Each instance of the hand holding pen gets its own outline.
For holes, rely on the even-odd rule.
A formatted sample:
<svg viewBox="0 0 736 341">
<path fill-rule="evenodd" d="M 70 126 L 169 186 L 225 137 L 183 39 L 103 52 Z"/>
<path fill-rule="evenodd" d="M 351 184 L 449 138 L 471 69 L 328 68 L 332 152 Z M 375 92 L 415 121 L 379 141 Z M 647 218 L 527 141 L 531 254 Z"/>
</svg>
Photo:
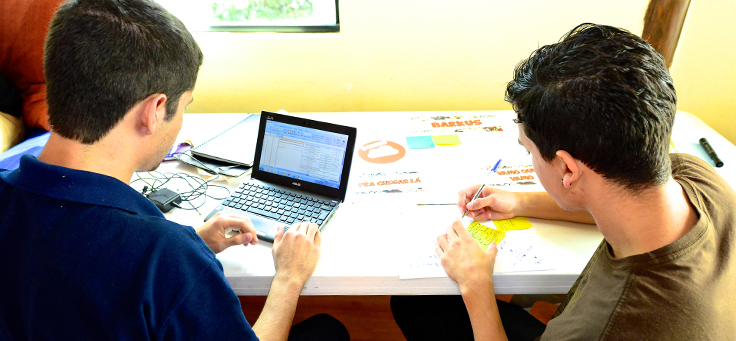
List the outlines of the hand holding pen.
<svg viewBox="0 0 736 341">
<path fill-rule="evenodd" d="M 515 193 L 501 190 L 492 187 L 486 188 L 485 185 L 477 185 L 464 189 L 459 192 L 457 206 L 464 212 L 463 217 L 467 215 L 479 221 L 491 219 L 507 219 L 515 216 L 513 212 L 517 204 L 518 199 Z M 496 172 L 501 161 L 500 159 L 490 172 Z"/>
<path fill-rule="evenodd" d="M 482 184 L 473 197 L 470 201 L 471 202 L 475 201 L 479 196 L 482 192 L 485 187 L 485 184 Z M 492 173 L 497 171 L 498 168 L 502 160 L 500 158 L 486 176 L 486 178 Z M 468 212 L 467 205 L 461 217 L 461 219 L 465 217 L 465 216 Z"/>
<path fill-rule="evenodd" d="M 485 187 L 485 184 L 482 184 L 473 197 L 468 203 L 475 201 L 479 196 L 482 192 Z M 466 204 L 466 208 L 461 217 L 462 220 L 468 212 L 468 210 L 467 205 Z"/>
<path fill-rule="evenodd" d="M 502 219 L 509 219 L 515 217 L 520 201 L 519 194 L 491 187 L 484 187 L 476 199 L 468 200 L 473 193 L 477 193 L 477 189 L 482 185 L 476 185 L 460 191 L 457 206 L 462 210 L 466 212 L 468 216 L 477 221 L 483 221 L 491 219 L 495 220 Z"/>
</svg>

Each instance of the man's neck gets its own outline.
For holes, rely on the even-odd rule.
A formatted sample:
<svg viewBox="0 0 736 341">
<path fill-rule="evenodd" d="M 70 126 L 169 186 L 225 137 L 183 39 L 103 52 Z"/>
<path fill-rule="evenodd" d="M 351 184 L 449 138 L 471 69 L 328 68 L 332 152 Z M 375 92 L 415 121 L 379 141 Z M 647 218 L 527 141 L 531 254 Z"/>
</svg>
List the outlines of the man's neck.
<svg viewBox="0 0 736 341">
<path fill-rule="evenodd" d="M 43 162 L 58 166 L 97 173 L 113 177 L 125 183 L 129 182 L 136 168 L 134 160 L 130 155 L 123 155 L 126 149 L 119 146 L 114 146 L 114 142 L 107 138 L 105 138 L 91 145 L 84 144 L 78 141 L 68 139 L 52 132 L 48 142 L 38 159 Z"/>
<path fill-rule="evenodd" d="M 605 195 L 599 197 L 589 208 L 589 212 L 593 215 L 600 230 L 612 248 L 616 258 L 622 258 L 652 251 L 667 245 L 679 239 L 692 229 L 698 218 L 696 211 L 690 204 L 686 194 L 679 183 L 670 178 L 666 184 L 648 189 L 634 195 L 618 189 L 613 189 Z"/>
</svg>

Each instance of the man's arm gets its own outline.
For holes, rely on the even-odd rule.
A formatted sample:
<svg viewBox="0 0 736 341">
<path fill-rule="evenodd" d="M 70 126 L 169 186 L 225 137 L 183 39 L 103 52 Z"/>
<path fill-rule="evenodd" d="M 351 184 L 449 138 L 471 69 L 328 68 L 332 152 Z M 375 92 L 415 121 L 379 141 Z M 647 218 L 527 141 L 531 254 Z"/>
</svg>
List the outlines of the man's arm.
<svg viewBox="0 0 736 341">
<path fill-rule="evenodd" d="M 294 226 L 286 234 L 281 228 L 274 239 L 273 254 L 276 271 L 263 311 L 252 328 L 260 340 L 287 340 L 293 320 L 298 299 L 304 285 L 314 272 L 319 258 L 321 239 L 321 235 L 316 224 L 304 222 Z"/>
<path fill-rule="evenodd" d="M 586 211 L 565 211 L 551 198 L 547 192 L 531 192 L 527 193 L 516 193 L 519 199 L 519 205 L 516 210 L 516 216 L 522 216 L 531 217 L 554 220 L 558 220 L 582 223 L 591 224 L 596 223 L 592 216 Z"/>
<path fill-rule="evenodd" d="M 443 267 L 451 279 L 458 283 L 462 297 L 469 315 L 475 340 L 507 340 L 495 299 L 492 276 L 497 249 L 495 244 L 491 244 L 486 251 L 482 250 L 472 237 L 465 229 L 460 221 L 456 220 L 448 229 L 446 233 L 438 237 L 436 251 L 441 260 Z"/>
<path fill-rule="evenodd" d="M 457 207 L 462 211 L 469 210 L 467 215 L 478 221 L 493 219 L 507 219 L 517 216 L 522 216 L 554 220 L 559 220 L 591 224 L 596 224 L 593 218 L 587 211 L 580 211 L 572 212 L 563 210 L 546 192 L 510 192 L 493 188 L 485 187 L 480 196 L 475 200 L 470 202 L 480 185 L 476 185 L 459 191 Z"/>
<path fill-rule="evenodd" d="M 287 340 L 294 317 L 299 295 L 303 288 L 303 284 L 286 276 L 277 274 L 273 279 L 265 305 L 259 317 L 253 327 L 254 331 L 260 340 Z"/>
<path fill-rule="evenodd" d="M 461 294 L 470 318 L 475 340 L 508 340 L 504 330 L 497 305 L 492 281 L 487 283 L 472 285 L 466 285 L 461 288 Z"/>
</svg>

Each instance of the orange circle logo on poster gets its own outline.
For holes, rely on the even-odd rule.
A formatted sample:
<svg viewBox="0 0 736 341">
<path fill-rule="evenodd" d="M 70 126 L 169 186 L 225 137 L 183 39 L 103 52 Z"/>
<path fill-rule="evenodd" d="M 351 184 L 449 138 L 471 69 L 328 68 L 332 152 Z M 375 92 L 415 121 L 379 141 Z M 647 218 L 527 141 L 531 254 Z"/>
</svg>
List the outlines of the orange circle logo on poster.
<svg viewBox="0 0 736 341">
<path fill-rule="evenodd" d="M 394 142 L 383 140 L 379 140 L 368 143 L 360 147 L 358 151 L 359 156 L 364 160 L 373 163 L 382 164 L 391 163 L 399 160 L 405 156 L 406 151 L 404 147 Z"/>
</svg>

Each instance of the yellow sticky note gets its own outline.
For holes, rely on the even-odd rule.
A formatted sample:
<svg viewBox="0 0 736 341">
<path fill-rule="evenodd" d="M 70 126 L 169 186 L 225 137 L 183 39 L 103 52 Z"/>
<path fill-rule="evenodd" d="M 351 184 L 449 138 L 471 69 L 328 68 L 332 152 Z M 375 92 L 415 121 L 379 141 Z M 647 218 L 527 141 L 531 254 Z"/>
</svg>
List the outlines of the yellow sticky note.
<svg viewBox="0 0 736 341">
<path fill-rule="evenodd" d="M 497 229 L 501 231 L 507 231 L 522 230 L 532 228 L 532 225 L 526 217 L 514 217 L 514 218 L 502 220 L 494 220 L 493 222 Z"/>
<path fill-rule="evenodd" d="M 453 135 L 433 135 L 432 138 L 435 144 L 440 145 L 455 145 L 462 144 L 462 143 L 459 138 L 456 134 L 451 134 Z"/>
<path fill-rule="evenodd" d="M 498 245 L 506 236 L 505 232 L 493 229 L 474 221 L 474 222 L 469 225 L 466 230 L 470 233 L 483 250 L 486 250 L 488 246 L 492 242 Z"/>
</svg>

